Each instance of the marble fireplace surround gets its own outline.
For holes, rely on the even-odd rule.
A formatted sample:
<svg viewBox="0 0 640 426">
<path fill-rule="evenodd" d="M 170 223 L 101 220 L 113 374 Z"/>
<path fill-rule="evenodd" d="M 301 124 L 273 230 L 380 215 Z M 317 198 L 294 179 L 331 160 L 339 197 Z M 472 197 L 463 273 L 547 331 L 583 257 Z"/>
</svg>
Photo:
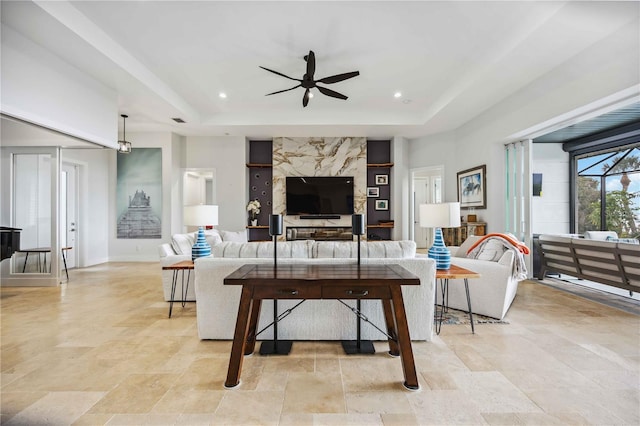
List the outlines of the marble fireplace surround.
<svg viewBox="0 0 640 426">
<path fill-rule="evenodd" d="M 286 234 L 286 228 L 292 226 L 322 227 L 327 226 L 351 226 L 351 215 L 343 215 L 338 219 L 302 219 L 298 216 L 285 214 L 286 210 L 285 185 L 287 176 L 354 176 L 354 212 L 366 214 L 367 206 L 366 188 L 367 182 L 367 142 L 365 137 L 300 137 L 296 138 L 276 137 L 273 141 L 272 149 L 273 155 L 273 213 L 282 214 Z"/>
</svg>

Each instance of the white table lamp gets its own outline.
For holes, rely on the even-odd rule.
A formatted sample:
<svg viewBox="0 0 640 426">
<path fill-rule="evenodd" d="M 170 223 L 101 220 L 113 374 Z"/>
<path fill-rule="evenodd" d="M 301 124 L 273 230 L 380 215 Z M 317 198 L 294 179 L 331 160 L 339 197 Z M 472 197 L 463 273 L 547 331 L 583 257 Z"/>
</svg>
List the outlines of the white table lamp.
<svg viewBox="0 0 640 426">
<path fill-rule="evenodd" d="M 451 262 L 451 257 L 450 250 L 445 246 L 441 228 L 444 227 L 458 227 L 461 225 L 460 216 L 460 202 L 452 202 L 454 203 L 422 204 L 419 207 L 419 222 L 421 227 L 430 228 L 435 228 L 435 236 L 433 245 L 428 251 L 428 256 L 436 261 L 436 267 L 440 270 L 445 270 L 450 268 Z"/>
<path fill-rule="evenodd" d="M 196 240 L 192 248 L 192 260 L 201 257 L 209 256 L 211 253 L 211 248 L 205 239 L 204 226 L 209 225 L 218 225 L 218 206 L 214 205 L 193 205 L 184 207 L 184 223 L 188 226 L 197 226 L 199 227 Z"/>
</svg>

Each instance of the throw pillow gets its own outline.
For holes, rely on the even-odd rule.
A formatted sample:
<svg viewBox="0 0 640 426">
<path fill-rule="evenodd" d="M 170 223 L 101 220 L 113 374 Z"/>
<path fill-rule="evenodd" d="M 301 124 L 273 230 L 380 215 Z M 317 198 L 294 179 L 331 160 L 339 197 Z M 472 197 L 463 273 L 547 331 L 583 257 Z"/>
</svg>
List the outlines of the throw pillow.
<svg viewBox="0 0 640 426">
<path fill-rule="evenodd" d="M 191 255 L 192 247 L 195 241 L 193 234 L 174 234 L 171 241 L 171 245 L 176 254 Z"/>
<path fill-rule="evenodd" d="M 640 244 L 640 241 L 634 238 L 616 238 L 609 236 L 606 239 L 606 241 L 630 244 L 634 244 L 636 245 Z"/>
<path fill-rule="evenodd" d="M 226 231 L 222 230 L 221 229 L 220 234 L 222 238 L 222 241 L 227 242 L 238 242 L 242 243 L 244 242 L 248 242 L 247 235 L 246 231 L 235 231 L 237 232 L 230 231 Z"/>
<path fill-rule="evenodd" d="M 469 236 L 462 244 L 458 249 L 455 255 L 452 251 L 452 256 L 461 257 L 467 257 L 467 252 L 476 242 L 482 238 L 481 236 Z"/>
<path fill-rule="evenodd" d="M 475 257 L 475 259 L 480 260 L 497 262 L 501 258 L 504 253 L 506 249 L 504 245 L 500 241 L 493 239 L 487 239 L 487 240 L 482 247 Z"/>
</svg>

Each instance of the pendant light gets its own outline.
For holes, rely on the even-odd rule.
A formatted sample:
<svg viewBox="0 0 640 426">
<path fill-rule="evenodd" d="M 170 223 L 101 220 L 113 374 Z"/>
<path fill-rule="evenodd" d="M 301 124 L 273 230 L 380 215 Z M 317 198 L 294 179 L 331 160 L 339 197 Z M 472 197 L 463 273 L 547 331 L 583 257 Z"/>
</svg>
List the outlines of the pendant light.
<svg viewBox="0 0 640 426">
<path fill-rule="evenodd" d="M 128 115 L 122 114 L 121 116 L 123 119 L 123 139 L 118 141 L 118 152 L 123 154 L 127 154 L 131 152 L 132 148 L 132 146 L 130 142 L 126 141 L 126 118 L 128 118 Z"/>
</svg>

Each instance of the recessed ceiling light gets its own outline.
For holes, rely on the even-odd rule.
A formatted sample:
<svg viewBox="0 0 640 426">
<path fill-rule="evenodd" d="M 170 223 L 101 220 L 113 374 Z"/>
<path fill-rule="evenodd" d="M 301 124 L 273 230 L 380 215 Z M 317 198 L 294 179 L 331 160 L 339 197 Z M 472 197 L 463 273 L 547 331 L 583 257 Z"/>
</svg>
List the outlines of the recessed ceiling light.
<svg viewBox="0 0 640 426">
<path fill-rule="evenodd" d="M 402 97 L 402 93 L 398 91 L 399 92 L 395 92 L 394 94 L 394 98 L 398 98 Z"/>
<path fill-rule="evenodd" d="M 227 94 L 223 92 L 221 92 L 220 91 L 219 96 L 221 99 L 225 99 L 227 98 Z"/>
</svg>

